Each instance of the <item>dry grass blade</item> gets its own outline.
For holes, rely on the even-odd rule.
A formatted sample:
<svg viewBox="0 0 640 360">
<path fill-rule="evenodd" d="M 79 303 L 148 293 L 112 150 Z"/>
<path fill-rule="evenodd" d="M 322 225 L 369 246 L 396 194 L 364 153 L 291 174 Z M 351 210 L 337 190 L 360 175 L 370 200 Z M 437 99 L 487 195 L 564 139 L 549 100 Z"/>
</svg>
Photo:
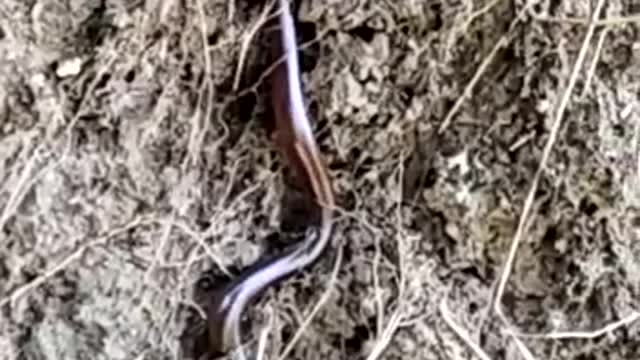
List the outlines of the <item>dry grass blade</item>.
<svg viewBox="0 0 640 360">
<path fill-rule="evenodd" d="M 483 15 L 492 9 L 500 0 L 492 0 L 479 9 L 470 14 L 468 18 L 460 27 L 466 31 L 466 30 L 471 23 L 476 19 Z"/>
<path fill-rule="evenodd" d="M 513 339 L 517 349 L 525 360 L 536 360 L 536 359 L 531 352 L 521 340 L 516 337 L 513 338 Z"/>
<path fill-rule="evenodd" d="M 29 292 L 43 284 L 47 280 L 65 269 L 84 254 L 87 249 L 96 244 L 96 241 L 76 249 L 75 251 L 68 255 L 61 261 L 54 266 L 44 271 L 43 274 L 37 277 L 26 284 L 15 290 L 13 292 L 10 296 L 0 300 L 0 308 L 1 308 L 8 304 L 14 304 L 19 299 Z"/>
<path fill-rule="evenodd" d="M 402 323 L 404 316 L 399 307 L 393 314 L 389 320 L 387 325 L 382 333 L 377 340 L 375 345 L 366 360 L 375 360 L 381 357 L 387 347 L 393 338 L 393 336 Z"/>
<path fill-rule="evenodd" d="M 85 252 L 93 247 L 98 245 L 117 235 L 139 226 L 150 223 L 148 219 L 138 217 L 125 225 L 114 229 L 110 231 L 106 234 L 87 242 L 71 253 L 66 256 L 55 265 L 43 271 L 42 275 L 36 277 L 24 285 L 16 289 L 8 296 L 0 300 L 0 309 L 8 304 L 12 304 L 29 292 L 43 284 L 49 279 L 64 270 L 81 257 Z"/>
<path fill-rule="evenodd" d="M 278 360 L 283 360 L 287 359 L 294 346 L 301 337 L 313 319 L 329 299 L 334 290 L 334 286 L 338 280 L 339 271 L 342 265 L 343 257 L 343 250 L 342 246 L 339 246 L 337 255 L 329 282 L 326 289 L 312 310 L 300 326 L 294 335 L 278 358 Z"/>
<path fill-rule="evenodd" d="M 556 340 L 561 339 L 594 339 L 600 337 L 617 329 L 628 325 L 640 319 L 640 312 L 633 312 L 633 313 L 617 321 L 613 322 L 593 331 L 568 331 L 533 334 L 510 332 L 509 333 L 520 338 L 537 339 L 552 339 Z"/>
<path fill-rule="evenodd" d="M 476 355 L 479 358 L 483 360 L 492 360 L 486 353 L 479 345 L 475 343 L 467 331 L 454 321 L 453 317 L 450 312 L 447 305 L 446 301 L 446 297 L 443 297 L 439 307 L 440 313 L 447 324 L 464 342 Z"/>
<path fill-rule="evenodd" d="M 159 264 L 164 263 L 163 257 L 163 253 L 169 242 L 171 231 L 175 224 L 176 217 L 175 210 L 174 210 L 167 220 L 163 223 L 164 229 L 158 245 L 155 250 L 153 258 L 144 275 L 145 283 L 150 282 L 152 274 Z"/>
<path fill-rule="evenodd" d="M 528 2 L 512 22 L 507 33 L 500 38 L 492 49 L 479 66 L 477 70 L 472 78 L 465 87 L 462 94 L 456 101 L 446 116 L 439 128 L 437 133 L 443 133 L 448 128 L 464 102 L 472 95 L 473 90 L 480 80 L 500 50 L 506 47 L 509 43 L 513 35 L 513 31 L 515 27 L 523 18 L 532 4 L 532 2 Z"/>
<path fill-rule="evenodd" d="M 260 336 L 258 340 L 258 347 L 257 351 L 256 360 L 263 360 L 265 357 L 268 337 L 271 326 L 265 326 L 260 333 Z M 273 314 L 269 313 L 269 322 L 272 323 L 273 317 L 274 319 Z"/>
<path fill-rule="evenodd" d="M 191 121 L 192 125 L 188 148 L 190 157 L 194 163 L 198 163 L 201 146 L 209 129 L 209 121 L 213 107 L 207 97 L 210 97 L 213 87 L 210 75 L 212 70 L 212 65 L 211 58 L 208 47 L 207 35 L 209 31 L 206 24 L 206 17 L 204 7 L 202 0 L 197 1 L 200 24 L 201 43 L 203 56 L 205 64 L 205 78 L 202 82 L 198 95 L 197 106 Z M 207 102 L 204 116 L 201 115 L 200 107 L 203 101 Z M 183 163 L 183 172 L 189 163 L 187 158 Z"/>
<path fill-rule="evenodd" d="M 71 147 L 72 136 L 71 132 L 85 109 L 86 105 L 89 101 L 88 97 L 84 96 L 78 108 L 78 110 L 75 114 L 69 121 L 62 132 L 65 143 L 62 153 L 59 157 L 46 166 L 42 168 L 34 174 L 32 174 L 39 153 L 47 147 L 47 141 L 43 141 L 37 146 L 27 164 L 22 171 L 19 182 L 13 186 L 13 190 L 7 203 L 4 208 L 0 217 L 0 229 L 4 229 L 7 222 L 13 215 L 15 210 L 21 203 L 31 188 L 47 174 L 59 166 L 67 157 L 71 151 Z M 94 91 L 103 75 L 109 71 L 117 58 L 114 54 L 100 70 L 100 72 L 88 87 L 86 94 L 90 94 Z"/>
<path fill-rule="evenodd" d="M 593 21 L 592 19 L 567 17 L 561 18 L 541 15 L 531 10 L 530 13 L 532 17 L 538 21 L 547 22 L 579 25 L 592 25 L 597 27 L 602 26 L 619 26 L 631 23 L 640 23 L 640 14 L 633 14 L 625 16 L 619 16 L 606 18 Z"/>
<path fill-rule="evenodd" d="M 600 35 L 592 61 L 586 76 L 585 84 L 582 92 L 581 97 L 584 98 L 589 90 L 590 89 L 592 80 L 595 73 L 596 68 L 599 61 L 602 49 L 605 41 L 609 32 L 609 28 L 605 27 L 602 31 Z"/>
<path fill-rule="evenodd" d="M 532 182 L 522 210 L 517 229 L 511 244 L 507 259 L 503 265 L 503 269 L 498 284 L 494 301 L 494 309 L 505 325 L 510 326 L 508 321 L 502 310 L 502 300 L 509 277 L 513 267 L 518 247 L 526 230 L 526 225 L 528 222 L 534 199 L 539 183 L 557 138 L 568 103 L 585 60 L 589 44 L 593 36 L 595 28 L 595 23 L 592 23 L 587 32 L 572 71 L 568 84 L 560 101 L 548 140 L 545 145 L 540 163 Z M 593 15 L 594 22 L 599 16 L 605 0 L 599 0 Z"/>
<path fill-rule="evenodd" d="M 234 78 L 233 87 L 233 91 L 238 91 L 240 84 L 242 72 L 248 51 L 252 41 L 260 29 L 271 19 L 279 15 L 281 10 L 271 13 L 276 1 L 273 0 L 266 5 L 258 20 L 250 30 L 243 40 L 239 59 Z"/>
<path fill-rule="evenodd" d="M 376 342 L 367 359 L 372 360 L 380 358 L 392 340 L 395 333 L 399 327 L 403 326 L 403 322 L 405 318 L 403 311 L 403 304 L 405 293 L 406 284 L 405 273 L 405 265 L 406 261 L 402 235 L 403 231 L 402 221 L 403 221 L 402 215 L 403 189 L 402 187 L 404 175 L 403 157 L 401 157 L 397 167 L 395 176 L 398 180 L 399 187 L 396 193 L 396 220 L 395 224 L 396 242 L 398 254 L 398 265 L 396 270 L 399 278 L 398 282 L 397 307 L 389 319 L 385 320 L 384 311 L 384 304 L 382 298 L 382 292 L 380 287 L 379 274 L 380 261 L 382 256 L 380 242 L 381 234 L 374 233 L 375 241 L 375 253 L 373 261 L 373 275 L 377 309 L 377 329 L 381 329 L 382 333 L 376 334 Z"/>
</svg>

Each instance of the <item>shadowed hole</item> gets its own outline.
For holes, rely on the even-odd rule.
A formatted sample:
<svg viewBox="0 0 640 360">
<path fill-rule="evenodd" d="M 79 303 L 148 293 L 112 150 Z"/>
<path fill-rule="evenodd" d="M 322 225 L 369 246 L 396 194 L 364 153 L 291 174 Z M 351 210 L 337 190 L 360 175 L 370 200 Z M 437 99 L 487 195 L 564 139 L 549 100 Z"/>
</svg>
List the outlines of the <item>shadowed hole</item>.
<svg viewBox="0 0 640 360">
<path fill-rule="evenodd" d="M 304 47 L 299 53 L 300 71 L 303 72 L 310 72 L 317 66 L 320 49 L 320 42 L 316 41 Z M 316 25 L 314 23 L 306 22 L 299 22 L 296 29 L 298 38 L 297 40 L 300 45 L 310 42 L 316 39 L 317 33 Z"/>
</svg>

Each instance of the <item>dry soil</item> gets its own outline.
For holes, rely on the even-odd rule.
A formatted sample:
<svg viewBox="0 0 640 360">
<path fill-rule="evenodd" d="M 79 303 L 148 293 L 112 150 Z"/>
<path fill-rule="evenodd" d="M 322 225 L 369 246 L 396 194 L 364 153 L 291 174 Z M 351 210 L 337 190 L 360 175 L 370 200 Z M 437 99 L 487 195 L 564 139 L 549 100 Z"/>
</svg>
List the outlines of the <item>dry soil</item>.
<svg viewBox="0 0 640 360">
<path fill-rule="evenodd" d="M 246 332 L 249 349 L 273 360 L 291 344 L 286 359 L 484 359 L 640 360 L 640 156 L 640 3 L 636 0 L 401 0 L 302 0 L 298 11 L 304 91 L 318 141 L 326 158 L 340 207 L 332 246 L 319 263 L 271 290 L 249 310 Z M 285 243 L 292 211 L 283 206 L 287 194 L 286 167 L 264 130 L 270 116 L 263 84 L 267 58 L 261 39 L 264 2 L 236 0 L 1 0 L 0 5 L 0 359 L 185 359 L 180 340 L 188 324 L 198 331 L 199 288 L 210 288 Z"/>
</svg>

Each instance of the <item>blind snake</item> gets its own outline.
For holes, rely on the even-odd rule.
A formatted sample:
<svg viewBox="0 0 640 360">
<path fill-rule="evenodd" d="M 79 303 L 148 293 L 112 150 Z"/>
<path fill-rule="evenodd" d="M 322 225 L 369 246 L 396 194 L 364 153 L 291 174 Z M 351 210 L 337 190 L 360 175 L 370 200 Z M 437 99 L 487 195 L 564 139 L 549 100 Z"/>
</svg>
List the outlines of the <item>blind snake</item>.
<svg viewBox="0 0 640 360">
<path fill-rule="evenodd" d="M 240 345 L 240 321 L 245 308 L 265 290 L 315 262 L 325 250 L 333 233 L 332 210 L 335 204 L 333 192 L 326 168 L 315 139 L 304 104 L 301 86 L 296 41 L 296 32 L 287 0 L 277 0 L 280 11 L 277 19 L 279 27 L 272 39 L 272 57 L 285 60 L 278 63 L 270 76 L 272 105 L 275 117 L 274 141 L 286 157 L 296 176 L 303 184 L 310 199 L 317 205 L 320 212 L 320 220 L 319 227 L 308 230 L 301 242 L 273 257 L 255 263 L 228 284 L 213 293 L 207 316 L 208 336 L 210 351 L 214 353 L 225 353 Z"/>
</svg>

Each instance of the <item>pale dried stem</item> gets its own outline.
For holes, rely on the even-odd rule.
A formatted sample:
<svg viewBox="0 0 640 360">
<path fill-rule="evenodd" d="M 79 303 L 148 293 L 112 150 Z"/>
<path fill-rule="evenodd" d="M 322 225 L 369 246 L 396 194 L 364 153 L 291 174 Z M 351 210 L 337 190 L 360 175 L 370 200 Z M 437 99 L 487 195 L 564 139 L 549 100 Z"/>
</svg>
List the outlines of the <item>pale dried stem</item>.
<svg viewBox="0 0 640 360">
<path fill-rule="evenodd" d="M 509 31 L 500 38 L 492 49 L 479 66 L 471 80 L 467 84 L 464 89 L 462 94 L 456 101 L 445 117 L 445 118 L 439 128 L 438 133 L 443 133 L 449 126 L 465 101 L 472 96 L 472 92 L 488 68 L 492 63 L 499 51 L 507 47 L 511 40 L 513 35 L 513 30 L 517 24 L 521 21 L 532 3 L 530 2 L 519 12 L 517 17 L 512 22 L 509 27 Z"/>
<path fill-rule="evenodd" d="M 454 333 L 456 333 L 461 340 L 475 353 L 477 357 L 483 360 L 491 360 L 487 353 L 477 344 L 475 342 L 462 326 L 461 326 L 455 322 L 448 308 L 446 301 L 446 297 L 444 297 L 441 302 L 439 308 L 441 316 Z"/>
<path fill-rule="evenodd" d="M 507 327 L 511 327 L 502 309 L 502 301 L 508 280 L 512 271 L 518 247 L 521 242 L 530 219 L 530 215 L 538 185 L 543 174 L 559 133 L 563 117 L 579 75 L 581 69 L 584 63 L 590 42 L 592 38 L 596 26 L 593 23 L 588 29 L 581 48 L 573 68 L 567 87 L 564 92 L 558 107 L 549 137 L 545 145 L 540 163 L 532 182 L 531 186 L 524 204 L 517 229 L 511 244 L 507 259 L 503 265 L 503 269 L 498 284 L 494 301 L 494 310 L 501 320 Z M 605 0 L 599 0 L 594 12 L 593 17 L 594 21 L 599 17 Z"/>
<path fill-rule="evenodd" d="M 304 333 L 313 319 L 329 299 L 333 292 L 338 279 L 339 271 L 342 265 L 343 255 L 343 249 L 341 245 L 338 250 L 331 277 L 327 284 L 327 287 L 322 295 L 312 310 L 300 326 L 294 335 L 278 358 L 278 360 L 282 360 L 287 359 L 294 346 Z"/>
</svg>

